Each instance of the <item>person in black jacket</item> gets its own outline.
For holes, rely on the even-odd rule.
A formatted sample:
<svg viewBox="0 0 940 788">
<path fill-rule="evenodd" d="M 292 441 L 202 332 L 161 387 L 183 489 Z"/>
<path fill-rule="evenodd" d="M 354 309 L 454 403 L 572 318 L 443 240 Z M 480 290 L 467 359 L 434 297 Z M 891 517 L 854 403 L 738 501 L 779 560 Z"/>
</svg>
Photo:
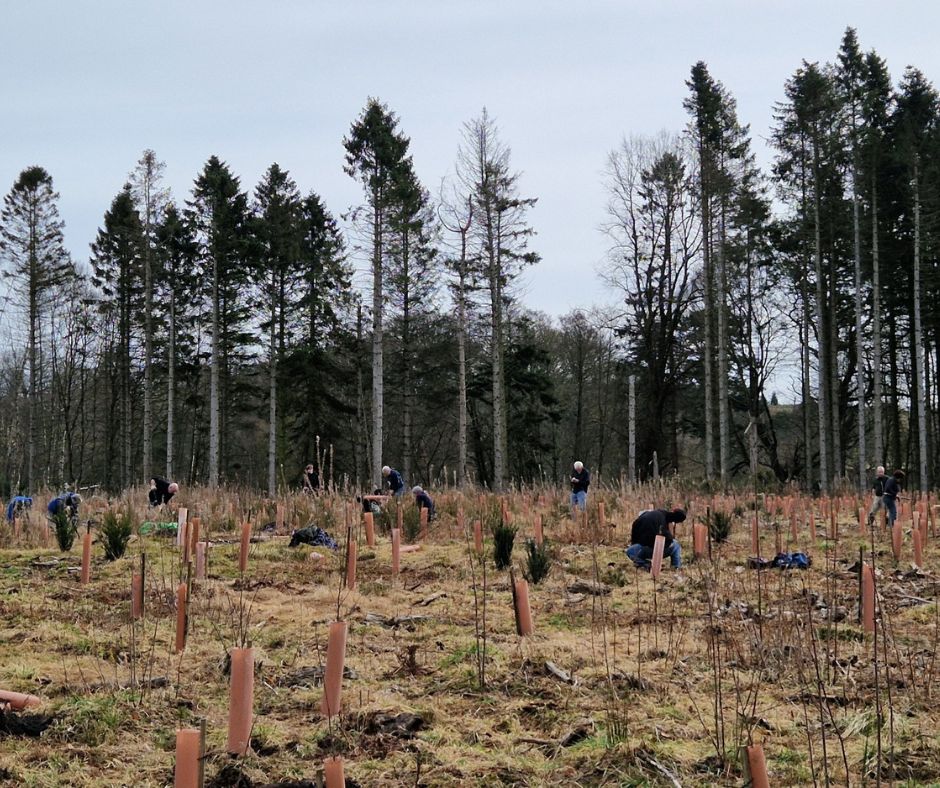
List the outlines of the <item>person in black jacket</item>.
<svg viewBox="0 0 940 788">
<path fill-rule="evenodd" d="M 571 506 L 582 511 L 586 508 L 587 491 L 590 483 L 590 474 L 581 461 L 576 461 L 573 465 L 573 472 L 571 478 Z"/>
<path fill-rule="evenodd" d="M 150 489 L 148 495 L 150 506 L 153 507 L 163 504 L 168 504 L 179 488 L 178 484 L 158 476 L 150 478 Z"/>
<path fill-rule="evenodd" d="M 665 536 L 664 558 L 668 557 L 674 569 L 681 568 L 681 548 L 669 526 L 686 520 L 686 512 L 678 507 L 672 510 L 657 509 L 642 512 L 633 522 L 631 532 L 631 545 L 625 552 L 638 568 L 649 568 L 652 557 L 656 535 Z"/>
<path fill-rule="evenodd" d="M 419 509 L 424 508 L 428 508 L 428 517 L 429 521 L 434 519 L 435 515 L 435 506 L 433 501 L 427 492 L 420 486 L 414 486 L 412 492 L 415 497 L 415 502 Z"/>
<path fill-rule="evenodd" d="M 871 487 L 874 497 L 868 516 L 868 524 L 870 528 L 874 523 L 875 518 L 879 511 L 885 509 L 884 498 L 885 487 L 888 480 L 884 466 L 878 466 L 876 473 L 876 477 L 872 483 Z"/>
<path fill-rule="evenodd" d="M 885 483 L 883 499 L 884 505 L 887 511 L 888 523 L 889 527 L 892 527 L 897 518 L 897 501 L 903 489 L 903 484 L 905 476 L 904 472 L 900 470 L 896 470 L 892 476 Z"/>
<path fill-rule="evenodd" d="M 400 497 L 405 493 L 405 483 L 402 476 L 399 471 L 393 469 L 389 466 L 383 466 L 382 470 L 382 474 L 393 496 Z"/>
<path fill-rule="evenodd" d="M 309 495 L 314 495 L 318 494 L 320 486 L 320 477 L 313 464 L 307 464 L 304 470 L 303 477 L 303 484 L 302 488 L 303 492 Z"/>
</svg>

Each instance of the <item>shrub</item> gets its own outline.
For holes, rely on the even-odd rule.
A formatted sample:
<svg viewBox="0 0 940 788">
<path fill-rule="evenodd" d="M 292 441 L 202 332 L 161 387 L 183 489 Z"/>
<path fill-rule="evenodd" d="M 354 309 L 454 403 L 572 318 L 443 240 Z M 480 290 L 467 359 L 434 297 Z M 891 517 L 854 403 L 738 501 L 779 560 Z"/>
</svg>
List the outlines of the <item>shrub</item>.
<svg viewBox="0 0 940 788">
<path fill-rule="evenodd" d="M 494 561 L 497 569 L 502 570 L 507 569 L 511 564 L 514 541 L 517 530 L 515 526 L 507 525 L 499 522 L 492 527 L 492 534 L 494 542 Z"/>
<path fill-rule="evenodd" d="M 552 556 L 548 546 L 548 541 L 544 539 L 541 545 L 537 545 L 534 539 L 527 539 L 526 544 L 526 566 L 523 572 L 524 578 L 535 586 L 550 574 L 552 563 Z"/>
<path fill-rule="evenodd" d="M 117 512 L 110 510 L 104 514 L 100 530 L 100 538 L 104 546 L 105 558 L 110 561 L 117 560 L 125 554 L 129 540 L 133 532 L 133 520 L 129 511 Z"/>
<path fill-rule="evenodd" d="M 711 512 L 711 518 L 709 524 L 709 534 L 712 542 L 717 543 L 725 542 L 729 539 L 731 531 L 732 519 L 726 512 L 720 511 Z"/>
<path fill-rule="evenodd" d="M 403 508 L 402 531 L 401 537 L 408 543 L 413 543 L 419 538 L 420 532 L 420 509 L 416 506 L 408 506 Z"/>
<path fill-rule="evenodd" d="M 61 551 L 66 552 L 70 551 L 77 534 L 77 526 L 67 513 L 63 512 L 59 512 L 51 516 L 56 540 L 58 546 Z"/>
</svg>

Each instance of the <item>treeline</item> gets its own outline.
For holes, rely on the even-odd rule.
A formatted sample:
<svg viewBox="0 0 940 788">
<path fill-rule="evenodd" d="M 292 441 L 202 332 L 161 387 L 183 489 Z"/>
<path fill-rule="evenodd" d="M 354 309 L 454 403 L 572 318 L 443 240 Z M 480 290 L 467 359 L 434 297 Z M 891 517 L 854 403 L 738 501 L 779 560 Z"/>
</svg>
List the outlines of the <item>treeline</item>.
<svg viewBox="0 0 940 788">
<path fill-rule="evenodd" d="M 275 163 L 250 192 L 222 160 L 211 156 L 181 203 L 164 188 L 161 161 L 148 149 L 106 211 L 87 263 L 67 254 L 51 175 L 38 166 L 24 169 L 5 199 L 0 224 L 0 249 L 6 286 L 0 379 L 1 493 L 69 482 L 119 488 L 161 472 L 184 481 L 245 482 L 270 489 L 297 483 L 300 467 L 314 461 L 325 480 L 373 486 L 383 463 L 400 467 L 409 482 L 478 482 L 498 488 L 514 481 L 562 479 L 575 457 L 607 480 L 681 473 L 721 482 L 798 482 L 808 490 L 862 484 L 874 464 L 905 467 L 924 489 L 936 478 L 937 367 L 940 356 L 939 102 L 935 88 L 913 67 L 895 85 L 877 53 L 863 52 L 850 28 L 832 64 L 803 63 L 786 82 L 771 137 L 776 156 L 771 172 L 761 172 L 731 92 L 700 62 L 692 66 L 686 92 L 687 129 L 650 138 L 628 138 L 607 157 L 605 230 L 612 244 L 603 272 L 614 302 L 553 320 L 521 303 L 518 276 L 538 259 L 530 215 L 534 203 L 512 165 L 509 147 L 486 112 L 462 125 L 453 169 L 434 193 L 418 179 L 406 133 L 389 107 L 370 99 L 337 150 L 337 162 L 361 185 L 361 204 L 334 215 L 315 191 L 305 192 Z M 575 264 L 559 287 L 575 287 L 592 273 Z M 369 277 L 355 281 L 353 260 Z"/>
</svg>

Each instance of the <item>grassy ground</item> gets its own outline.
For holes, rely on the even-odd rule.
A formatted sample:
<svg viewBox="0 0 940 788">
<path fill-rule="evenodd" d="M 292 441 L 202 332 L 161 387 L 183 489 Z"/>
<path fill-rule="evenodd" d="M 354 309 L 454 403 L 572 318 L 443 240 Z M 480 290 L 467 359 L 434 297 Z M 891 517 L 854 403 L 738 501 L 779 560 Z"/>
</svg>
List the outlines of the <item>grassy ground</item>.
<svg viewBox="0 0 940 788">
<path fill-rule="evenodd" d="M 733 518 L 730 544 L 714 545 L 713 556 L 654 580 L 626 563 L 622 552 L 633 516 L 647 504 L 683 504 L 685 497 L 594 495 L 588 528 L 569 522 L 562 499 L 515 494 L 505 499 L 519 530 L 514 554 L 517 574 L 523 571 L 524 540 L 539 513 L 555 555 L 550 577 L 531 589 L 535 636 L 516 636 L 508 575 L 493 568 L 491 542 L 486 545 L 486 586 L 455 520 L 459 509 L 470 523 L 480 515 L 480 496 L 439 495 L 440 516 L 420 551 L 403 555 L 400 576 L 392 575 L 389 540 L 380 527 L 376 549 L 366 547 L 354 502 L 286 499 L 287 524 L 279 537 L 252 545 L 247 574 L 238 573 L 237 520 L 250 511 L 256 527 L 274 517 L 273 505 L 236 495 L 233 510 L 197 491 L 181 502 L 200 515 L 211 540 L 208 580 L 193 590 L 186 650 L 174 655 L 174 589 L 184 573 L 174 541 L 148 536 L 133 539 L 126 557 L 109 563 L 95 544 L 90 585 L 79 585 L 80 539 L 67 555 L 39 545 L 38 518 L 15 535 L 5 531 L 0 552 L 0 688 L 37 694 L 52 722 L 40 737 L 0 735 L 0 782 L 30 786 L 172 785 L 175 729 L 207 722 L 206 774 L 209 785 L 254 785 L 316 779 L 325 756 L 343 754 L 348 778 L 363 786 L 741 785 L 745 781 L 738 749 L 749 743 L 763 744 L 771 785 L 842 784 L 875 784 L 877 775 L 896 784 L 922 785 L 940 781 L 940 756 L 934 683 L 938 631 L 935 574 L 939 551 L 928 540 L 924 571 L 911 570 L 909 533 L 905 535 L 904 562 L 896 566 L 886 534 L 875 532 L 879 625 L 875 636 L 858 626 L 858 547 L 872 551 L 849 508 L 838 518 L 840 537 L 827 540 L 820 502 L 814 503 L 819 528 L 813 544 L 804 517 L 791 544 L 789 520 L 773 507 L 762 512 L 762 553 L 773 555 L 778 528 L 782 545 L 809 551 L 815 563 L 807 572 L 747 569 L 751 538 L 746 501 L 712 501 Z M 256 666 L 252 752 L 240 760 L 225 755 L 228 696 L 227 652 L 242 640 L 254 646 Z M 320 521 L 343 542 L 347 515 L 360 542 L 357 589 L 342 589 L 342 551 L 311 562 L 309 547 L 287 547 L 290 522 Z M 349 622 L 342 714 L 328 723 L 319 712 L 322 689 L 309 674 L 325 660 L 327 628 L 338 616 Z M 135 626 L 130 623 L 130 577 L 144 551 L 148 565 L 145 618 Z M 416 714 L 424 724 L 411 738 L 383 728 L 381 715 Z M 568 592 L 577 579 L 605 583 L 609 596 Z M 478 633 L 485 603 L 485 683 L 481 686 Z M 595 504 L 603 497 L 610 526 L 599 529 Z M 687 559 L 691 554 L 690 522 L 679 532 Z M 376 617 L 425 616 L 393 627 Z M 547 661 L 571 675 L 569 683 L 545 671 Z M 486 499 L 483 514 L 492 518 L 494 501 Z M 693 504 L 700 516 L 708 501 Z"/>
</svg>

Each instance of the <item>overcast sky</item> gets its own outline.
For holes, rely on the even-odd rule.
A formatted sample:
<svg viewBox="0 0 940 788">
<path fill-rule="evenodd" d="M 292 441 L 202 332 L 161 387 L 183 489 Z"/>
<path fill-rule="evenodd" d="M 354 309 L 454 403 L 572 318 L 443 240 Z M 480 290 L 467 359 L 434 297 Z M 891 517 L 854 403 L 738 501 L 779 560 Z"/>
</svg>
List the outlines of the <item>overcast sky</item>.
<svg viewBox="0 0 940 788">
<path fill-rule="evenodd" d="M 940 2 L 893 2 L 648 0 L 644 2 L 517 0 L 402 0 L 318 2 L 314 0 L 190 0 L 186 2 L 4 0 L 1 39 L 0 192 L 6 193 L 21 168 L 38 163 L 49 170 L 60 193 L 68 247 L 83 261 L 104 213 L 143 149 L 152 147 L 167 164 L 167 183 L 182 201 L 205 160 L 214 153 L 227 161 L 249 191 L 274 160 L 291 171 L 303 191 L 317 190 L 337 216 L 360 198 L 359 188 L 342 170 L 342 139 L 368 96 L 377 96 L 400 116 L 402 130 L 410 136 L 417 172 L 431 192 L 452 167 L 462 124 L 486 106 L 511 146 L 523 193 L 539 199 L 531 217 L 542 262 L 525 277 L 526 304 L 554 315 L 614 299 L 595 274 L 607 247 L 599 230 L 605 200 L 601 179 L 606 155 L 624 135 L 681 129 L 686 120 L 682 105 L 690 65 L 701 58 L 738 99 L 740 120 L 751 124 L 762 163 L 771 159 L 764 143 L 784 83 L 803 60 L 833 60 L 846 25 L 856 26 L 863 49 L 875 48 L 886 59 L 896 81 L 909 63 L 940 81 Z"/>
</svg>

